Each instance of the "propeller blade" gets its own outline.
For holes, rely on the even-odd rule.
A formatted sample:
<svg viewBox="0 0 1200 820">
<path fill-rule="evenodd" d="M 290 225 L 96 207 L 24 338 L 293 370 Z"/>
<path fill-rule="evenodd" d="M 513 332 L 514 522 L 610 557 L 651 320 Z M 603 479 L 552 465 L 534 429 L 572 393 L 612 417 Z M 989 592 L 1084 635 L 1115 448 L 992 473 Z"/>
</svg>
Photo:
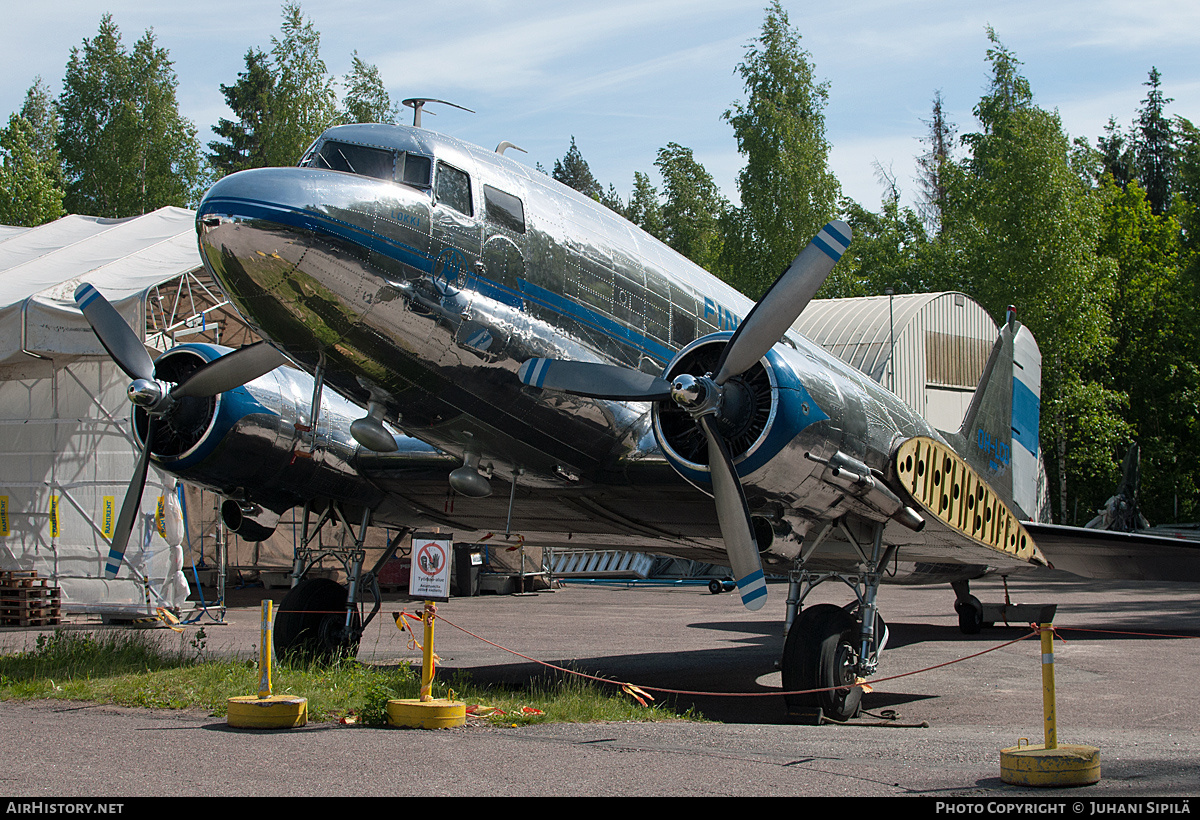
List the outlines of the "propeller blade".
<svg viewBox="0 0 1200 820">
<path fill-rule="evenodd" d="M 699 421 L 708 440 L 709 467 L 719 523 L 734 576 L 745 607 L 753 611 L 763 608 L 767 597 L 767 589 L 745 495 L 735 469 L 728 446 L 716 428 L 714 415 L 709 414 L 700 417 Z"/>
<path fill-rule="evenodd" d="M 153 363 L 143 343 L 111 304 L 91 284 L 83 283 L 76 290 L 74 296 L 76 303 L 101 343 L 114 361 L 131 379 L 154 380 Z"/>
<path fill-rule="evenodd" d="M 724 351 L 715 381 L 720 385 L 750 368 L 778 342 L 800 315 L 847 248 L 853 234 L 846 223 L 836 220 L 827 224 L 801 252 L 740 324 Z"/>
<path fill-rule="evenodd" d="M 135 474 L 127 490 L 116 524 L 105 569 L 105 577 L 110 580 L 114 579 L 122 563 L 135 518 L 139 510 L 149 465 L 149 458 L 154 441 L 155 420 L 151 417 L 148 421 L 147 439 L 137 464 Z"/>
<path fill-rule="evenodd" d="M 671 395 L 671 383 L 662 378 L 619 366 L 600 363 L 534 358 L 523 363 L 518 370 L 518 376 L 523 383 L 535 387 L 560 391 L 587 397 L 626 401 L 656 401 L 669 399 Z"/>
<path fill-rule="evenodd" d="M 264 341 L 247 346 L 215 359 L 196 371 L 189 377 L 170 391 L 172 398 L 199 397 L 212 396 L 243 385 L 284 364 L 287 360 L 280 352 Z"/>
</svg>

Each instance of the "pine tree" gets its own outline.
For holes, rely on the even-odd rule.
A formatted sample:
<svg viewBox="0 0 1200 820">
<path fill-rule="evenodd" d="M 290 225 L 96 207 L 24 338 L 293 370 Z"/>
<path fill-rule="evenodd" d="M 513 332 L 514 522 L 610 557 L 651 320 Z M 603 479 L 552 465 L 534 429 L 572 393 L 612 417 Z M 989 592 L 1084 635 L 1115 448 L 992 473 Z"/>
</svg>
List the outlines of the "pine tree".
<svg viewBox="0 0 1200 820">
<path fill-rule="evenodd" d="M 661 203 L 660 205 L 657 189 L 651 185 L 649 177 L 641 172 L 635 172 L 633 190 L 628 204 L 624 212 L 627 219 L 651 235 L 661 240 L 665 237 Z"/>
<path fill-rule="evenodd" d="M 935 234 L 940 232 L 946 197 L 948 166 L 953 162 L 952 147 L 955 135 L 955 126 L 946 119 L 941 92 L 937 91 L 934 98 L 931 119 L 924 121 L 929 131 L 924 139 L 929 149 L 918 158 L 920 193 L 921 197 L 920 214 L 929 230 Z"/>
<path fill-rule="evenodd" d="M 592 174 L 588 165 L 577 146 L 574 135 L 572 136 L 570 146 L 565 156 L 560 160 L 556 160 L 551 176 L 556 180 L 587 196 L 599 201 L 604 189 Z"/>
<path fill-rule="evenodd" d="M 208 160 L 218 177 L 241 170 L 268 165 L 266 145 L 275 81 L 267 55 L 256 49 L 249 49 L 245 56 L 246 70 L 238 75 L 238 80 L 232 85 L 221 85 L 220 89 L 229 107 L 237 117 L 237 121 L 221 118 L 213 129 L 214 133 L 224 141 L 208 142 L 209 151 Z"/>
<path fill-rule="evenodd" d="M 1156 68 L 1152 68 L 1146 84 L 1150 89 L 1137 118 L 1136 149 L 1136 162 L 1139 179 L 1155 214 L 1162 214 L 1169 208 L 1176 164 L 1175 157 L 1174 134 L 1170 120 L 1165 115 L 1165 106 L 1174 100 L 1164 96 L 1161 90 L 1161 76 Z"/>
</svg>

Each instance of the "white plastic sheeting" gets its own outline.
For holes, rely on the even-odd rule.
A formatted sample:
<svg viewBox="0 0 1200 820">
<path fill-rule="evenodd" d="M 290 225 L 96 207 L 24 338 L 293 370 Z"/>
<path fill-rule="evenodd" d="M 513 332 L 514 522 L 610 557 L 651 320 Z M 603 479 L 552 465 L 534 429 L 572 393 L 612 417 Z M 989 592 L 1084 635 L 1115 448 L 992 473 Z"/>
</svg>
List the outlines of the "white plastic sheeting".
<svg viewBox="0 0 1200 820">
<path fill-rule="evenodd" d="M 109 539 L 138 456 L 126 392 L 128 379 L 110 360 L 74 303 L 73 294 L 80 282 L 89 282 L 108 298 L 139 335 L 144 331 L 146 290 L 200 267 L 192 211 L 167 208 L 125 221 L 72 215 L 30 230 L 0 229 L 0 569 L 31 569 L 59 583 L 66 612 L 146 613 L 161 605 L 179 609 L 190 591 L 180 570 L 183 560 L 176 525 L 167 526 L 156 513 L 173 491 L 174 479 L 151 468 L 126 554 L 126 564 L 113 582 L 103 579 Z"/>
</svg>

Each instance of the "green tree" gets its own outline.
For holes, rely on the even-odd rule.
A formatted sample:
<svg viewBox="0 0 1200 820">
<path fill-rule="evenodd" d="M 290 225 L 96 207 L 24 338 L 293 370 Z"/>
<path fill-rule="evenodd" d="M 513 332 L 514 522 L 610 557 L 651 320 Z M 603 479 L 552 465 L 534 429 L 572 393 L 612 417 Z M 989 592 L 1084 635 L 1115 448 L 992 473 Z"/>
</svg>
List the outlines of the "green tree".
<svg viewBox="0 0 1200 820">
<path fill-rule="evenodd" d="M 381 123 L 396 124 L 399 112 L 399 106 L 392 101 L 382 82 L 378 68 L 363 61 L 355 50 L 352 56 L 352 71 L 345 76 L 344 84 L 346 91 L 343 101 L 343 120 L 347 123 Z"/>
<path fill-rule="evenodd" d="M 21 116 L 29 122 L 33 130 L 31 145 L 36 156 L 48 167 L 55 182 L 59 187 L 63 187 L 63 175 L 62 164 L 56 145 L 61 123 L 56 102 L 40 75 L 28 90 L 20 112 Z"/>
<path fill-rule="evenodd" d="M 624 214 L 631 222 L 658 239 L 663 240 L 665 236 L 662 209 L 657 190 L 651 183 L 649 177 L 641 172 L 635 172 L 632 193 Z"/>
<path fill-rule="evenodd" d="M 655 164 L 663 177 L 664 201 L 661 208 L 664 241 L 677 251 L 706 269 L 713 269 L 719 255 L 721 239 L 719 217 L 728 206 L 711 176 L 694 157 L 691 149 L 672 142 L 668 146 L 659 150 Z"/>
<path fill-rule="evenodd" d="M 1139 179 L 1155 214 L 1163 214 L 1169 206 L 1174 181 L 1175 163 L 1174 133 L 1171 122 L 1165 115 L 1165 107 L 1173 100 L 1164 96 L 1161 87 L 1161 76 L 1156 68 L 1152 68 L 1146 84 L 1150 89 L 1139 112 L 1136 124 L 1135 159 Z"/>
<path fill-rule="evenodd" d="M 999 323 L 1011 303 L 1037 340 L 1042 352 L 1041 442 L 1060 518 L 1069 511 L 1068 496 L 1072 488 L 1088 508 L 1110 496 L 1119 470 L 1115 454 L 1123 451 L 1129 435 L 1118 414 L 1124 398 L 1120 392 L 1105 388 L 1100 377 L 1109 344 L 1109 310 L 1113 295 L 1113 265 L 1098 254 L 1104 196 L 1092 189 L 1057 115 L 1034 105 L 1031 87 L 1019 70 L 1020 63 L 988 29 L 992 85 L 974 110 L 982 130 L 962 138 L 971 154 L 948 175 L 943 233 L 950 250 L 943 258 L 953 262 L 948 283 L 975 297 Z"/>
<path fill-rule="evenodd" d="M 157 46 L 153 32 L 148 30 L 128 53 L 110 14 L 103 16 L 97 36 L 72 50 L 58 107 L 62 122 L 57 143 L 67 183 L 66 207 L 73 212 L 112 217 L 134 216 L 166 205 L 185 206 L 196 203 L 203 182 L 200 149 L 193 124 L 179 114 L 176 96 L 177 81 L 167 51 Z"/>
<path fill-rule="evenodd" d="M 1135 180 L 1122 189 L 1110 178 L 1103 183 L 1110 188 L 1104 220 L 1101 252 L 1117 264 L 1116 291 L 1112 314 L 1114 345 L 1109 367 L 1113 386 L 1129 393 L 1129 416 L 1142 452 L 1142 492 L 1139 499 L 1144 513 L 1154 524 L 1174 520 L 1176 495 L 1182 503 L 1184 520 L 1192 520 L 1200 511 L 1200 364 L 1196 362 L 1195 351 L 1200 348 L 1200 311 L 1196 309 L 1195 290 L 1185 273 L 1186 254 L 1180 222 L 1171 214 L 1155 214 L 1150 199 Z"/>
<path fill-rule="evenodd" d="M 840 187 L 828 167 L 829 146 L 824 133 L 824 110 L 829 92 L 826 83 L 815 83 L 808 53 L 800 48 L 800 35 L 791 26 L 779 0 L 772 0 L 759 37 L 750 45 L 737 69 L 745 84 L 747 101 L 735 104 L 723 115 L 732 125 L 740 152 L 747 161 L 737 180 L 742 205 L 722 218 L 724 241 L 718 273 L 753 298 L 758 298 L 814 235 L 836 212 Z"/>
<path fill-rule="evenodd" d="M 222 140 L 209 142 L 208 161 L 218 177 L 244 169 L 269 165 L 266 148 L 271 101 L 274 92 L 275 82 L 268 56 L 260 50 L 250 48 L 245 55 L 246 70 L 238 75 L 238 80 L 232 85 L 221 85 L 220 89 L 229 107 L 238 118 L 236 122 L 222 117 L 212 131 Z"/>
<path fill-rule="evenodd" d="M 551 176 L 556 180 L 587 196 L 599 201 L 603 193 L 603 188 L 593 175 L 588 164 L 576 144 L 575 137 L 572 135 L 570 146 L 565 156 L 560 161 L 556 159 Z"/>
<path fill-rule="evenodd" d="M 12 114 L 7 127 L 0 131 L 0 224 L 34 226 L 56 219 L 64 214 L 63 204 L 64 192 L 56 180 L 56 168 L 40 157 L 37 150 L 38 138 L 37 130 L 26 118 L 18 114 Z"/>
<path fill-rule="evenodd" d="M 283 8 L 283 20 L 280 37 L 272 37 L 271 57 L 274 79 L 274 87 L 265 124 L 263 151 L 266 164 L 272 166 L 294 166 L 312 142 L 327 128 L 340 121 L 334 81 L 320 55 L 320 36 L 311 21 L 304 18 L 299 3 L 286 3 Z"/>
</svg>

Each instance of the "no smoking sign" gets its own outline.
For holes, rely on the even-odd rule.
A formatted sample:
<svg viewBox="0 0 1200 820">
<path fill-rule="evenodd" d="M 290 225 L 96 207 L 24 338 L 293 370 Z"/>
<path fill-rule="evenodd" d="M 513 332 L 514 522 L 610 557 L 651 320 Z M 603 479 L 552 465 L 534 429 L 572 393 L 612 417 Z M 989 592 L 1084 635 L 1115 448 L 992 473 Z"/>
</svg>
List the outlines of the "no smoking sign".
<svg viewBox="0 0 1200 820">
<path fill-rule="evenodd" d="M 453 546 L 453 537 L 439 534 L 417 533 L 413 535 L 409 589 L 410 596 L 433 601 L 449 601 L 450 560 Z"/>
</svg>

